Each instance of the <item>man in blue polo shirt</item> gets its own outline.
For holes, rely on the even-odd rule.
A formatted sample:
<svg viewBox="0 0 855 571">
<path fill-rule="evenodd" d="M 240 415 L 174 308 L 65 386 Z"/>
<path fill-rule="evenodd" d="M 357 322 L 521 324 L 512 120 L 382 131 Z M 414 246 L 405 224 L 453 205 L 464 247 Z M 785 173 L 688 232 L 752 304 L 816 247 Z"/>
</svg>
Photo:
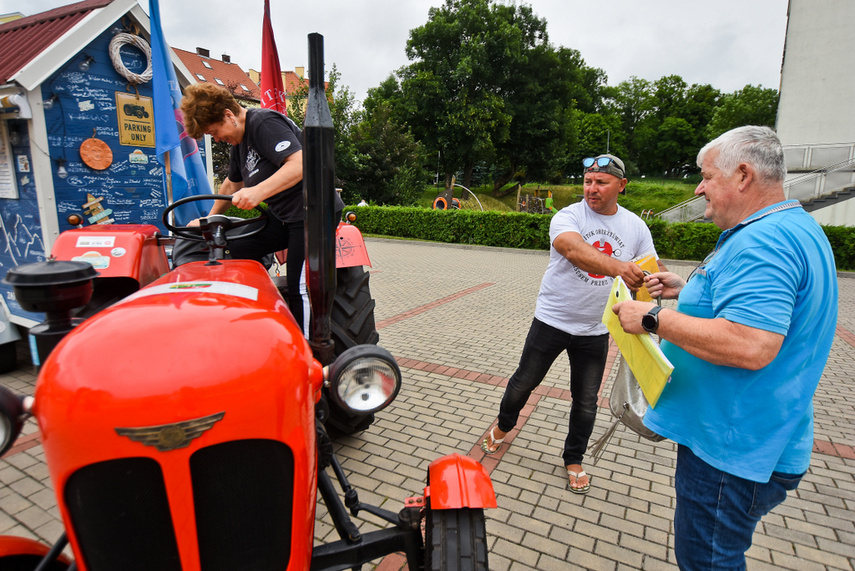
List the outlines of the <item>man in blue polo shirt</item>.
<svg viewBox="0 0 855 571">
<path fill-rule="evenodd" d="M 684 570 L 745 569 L 745 556 L 758 520 L 786 498 L 787 491 L 795 489 L 809 466 L 813 437 L 813 395 L 823 372 L 835 333 L 837 314 L 837 279 L 832 250 L 823 231 L 795 200 L 785 201 L 783 182 L 786 171 L 781 143 L 770 128 L 750 126 L 733 129 L 706 145 L 697 156 L 703 179 L 694 193 L 707 199 L 705 216 L 723 230 L 715 249 L 685 282 L 673 273 L 658 273 L 644 278 L 653 297 L 678 298 L 677 311 L 632 301 L 617 304 L 614 309 L 627 333 L 655 332 L 662 338 L 662 349 L 676 367 L 655 408 L 648 411 L 644 424 L 679 444 L 676 472 L 675 548 L 678 565 Z"/>
</svg>

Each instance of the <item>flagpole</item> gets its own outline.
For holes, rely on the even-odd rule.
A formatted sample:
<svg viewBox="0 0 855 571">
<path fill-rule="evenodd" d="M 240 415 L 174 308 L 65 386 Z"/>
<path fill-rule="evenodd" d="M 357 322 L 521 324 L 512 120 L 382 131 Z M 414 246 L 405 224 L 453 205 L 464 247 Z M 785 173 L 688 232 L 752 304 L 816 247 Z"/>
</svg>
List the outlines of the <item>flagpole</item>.
<svg viewBox="0 0 855 571">
<path fill-rule="evenodd" d="M 166 175 L 167 204 L 170 205 L 173 203 L 173 191 L 172 187 L 171 164 L 171 151 L 167 151 L 164 155 L 165 164 L 164 164 Z M 170 212 L 170 223 L 174 225 L 174 210 Z"/>
<path fill-rule="evenodd" d="M 158 164 L 162 166 L 165 179 L 161 188 L 165 190 L 165 201 L 170 205 L 186 196 L 213 193 L 195 140 L 186 136 L 181 108 L 182 95 L 173 62 L 173 53 L 163 35 L 158 0 L 149 0 L 151 25 L 151 53 L 155 138 L 155 149 Z M 193 219 L 203 216 L 205 211 L 198 202 L 172 212 L 173 218 L 179 225 L 184 225 Z M 171 153 L 174 149 L 176 153 L 176 163 L 171 165 Z"/>
</svg>

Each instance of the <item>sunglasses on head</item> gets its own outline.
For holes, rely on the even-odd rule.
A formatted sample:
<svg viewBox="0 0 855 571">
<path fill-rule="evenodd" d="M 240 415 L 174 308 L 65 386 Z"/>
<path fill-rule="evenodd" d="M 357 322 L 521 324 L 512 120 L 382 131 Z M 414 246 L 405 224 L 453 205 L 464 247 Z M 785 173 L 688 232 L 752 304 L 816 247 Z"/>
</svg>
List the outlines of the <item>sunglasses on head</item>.
<svg viewBox="0 0 855 571">
<path fill-rule="evenodd" d="M 589 158 L 591 157 L 583 159 L 583 167 L 587 169 L 592 168 L 596 162 L 597 167 L 603 168 L 607 166 L 611 163 L 613 159 L 609 157 Z"/>
</svg>

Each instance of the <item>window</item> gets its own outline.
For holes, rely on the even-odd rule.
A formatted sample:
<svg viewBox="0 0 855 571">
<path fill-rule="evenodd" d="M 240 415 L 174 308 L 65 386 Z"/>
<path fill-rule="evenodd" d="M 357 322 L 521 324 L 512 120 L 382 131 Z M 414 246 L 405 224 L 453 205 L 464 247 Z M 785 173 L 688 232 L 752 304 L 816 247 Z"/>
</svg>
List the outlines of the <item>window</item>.
<svg viewBox="0 0 855 571">
<path fill-rule="evenodd" d="M 195 74 L 198 79 L 202 81 L 207 81 L 205 77 L 201 74 L 197 73 L 198 74 Z"/>
<path fill-rule="evenodd" d="M 212 69 L 212 67 L 208 62 L 203 60 L 202 62 L 205 67 L 209 69 Z"/>
<path fill-rule="evenodd" d="M 225 85 L 222 80 L 221 80 L 218 78 L 214 78 L 214 81 L 218 84 L 222 86 L 224 86 Z"/>
<path fill-rule="evenodd" d="M 245 84 L 240 84 L 240 86 L 244 91 L 248 92 L 251 90 L 244 85 Z"/>
</svg>

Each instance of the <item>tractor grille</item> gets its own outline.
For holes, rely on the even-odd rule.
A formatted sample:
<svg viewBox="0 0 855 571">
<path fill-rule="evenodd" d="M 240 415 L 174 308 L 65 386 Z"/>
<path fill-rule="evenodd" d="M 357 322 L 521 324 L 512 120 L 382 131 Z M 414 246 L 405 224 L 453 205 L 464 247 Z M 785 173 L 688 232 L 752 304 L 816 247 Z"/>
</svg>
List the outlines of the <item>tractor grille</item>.
<svg viewBox="0 0 855 571">
<path fill-rule="evenodd" d="M 205 571 L 233 571 L 244 568 L 258 571 L 287 569 L 290 558 L 294 478 L 294 457 L 289 447 L 279 441 L 254 439 L 227 442 L 201 449 L 191 456 L 190 464 L 201 567 Z M 65 500 L 87 569 L 91 571 L 182 571 L 161 467 L 155 460 L 148 458 L 127 458 L 96 463 L 77 470 L 68 480 L 65 490 Z"/>
<path fill-rule="evenodd" d="M 287 569 L 290 558 L 294 464 L 293 454 L 288 446 L 278 441 L 257 439 L 227 442 L 202 449 L 192 454 L 190 462 L 201 565 L 203 571 L 233 571 L 241 568 L 259 571 Z"/>
<path fill-rule="evenodd" d="M 65 499 L 87 568 L 91 571 L 150 571 L 154 569 L 161 571 L 180 571 L 181 567 L 161 467 L 155 460 L 148 458 L 127 458 L 101 462 L 81 468 L 70 477 L 65 488 Z"/>
</svg>

